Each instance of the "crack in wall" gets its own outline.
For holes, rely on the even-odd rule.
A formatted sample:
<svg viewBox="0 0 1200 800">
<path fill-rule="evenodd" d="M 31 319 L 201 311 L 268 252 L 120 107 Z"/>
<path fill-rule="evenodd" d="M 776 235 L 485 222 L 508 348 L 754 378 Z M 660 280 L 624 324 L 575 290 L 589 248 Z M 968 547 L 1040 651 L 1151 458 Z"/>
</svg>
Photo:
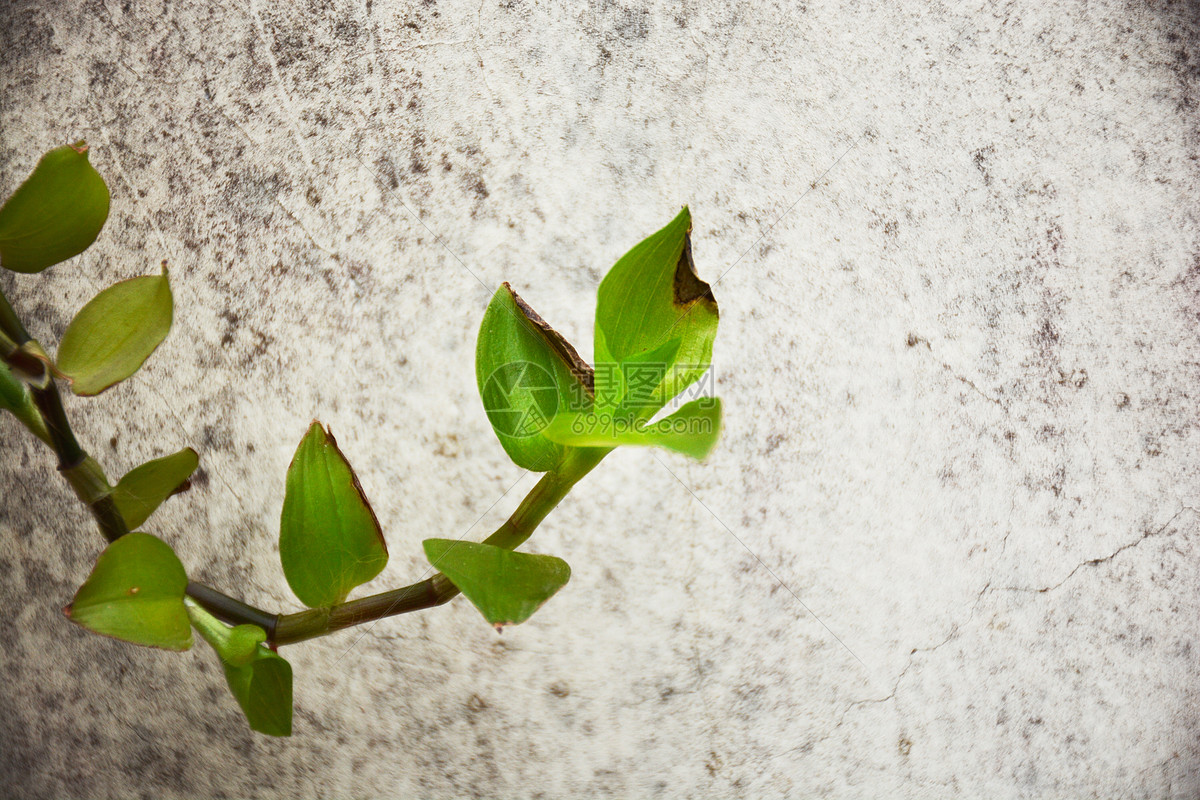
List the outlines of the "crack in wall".
<svg viewBox="0 0 1200 800">
<path fill-rule="evenodd" d="M 913 666 L 917 655 L 923 653 L 931 653 L 936 651 L 958 637 L 961 632 L 976 616 L 983 598 L 991 586 L 990 580 L 977 594 L 970 613 L 965 620 L 960 623 L 953 623 L 949 632 L 941 641 L 933 645 L 924 647 L 916 647 L 911 649 L 904 667 L 897 676 L 889 693 L 881 698 L 869 698 L 850 702 L 840 716 L 836 727 L 840 727 L 850 710 L 867 705 L 881 704 L 895 699 L 901 683 Z"/>
<path fill-rule="evenodd" d="M 1000 400 L 984 391 L 970 379 L 960 374 L 948 363 L 940 359 L 932 350 L 932 346 L 928 340 L 915 334 L 909 334 L 906 344 L 910 347 L 914 347 L 919 344 L 924 345 L 934 361 L 944 369 L 951 377 L 967 386 L 983 399 L 999 407 L 1007 416 L 1010 412 L 1009 408 Z"/>
<path fill-rule="evenodd" d="M 1095 566 L 1109 562 L 1125 551 L 1136 547 L 1148 539 L 1156 537 L 1160 535 L 1174 524 L 1177 519 L 1186 512 L 1199 513 L 1196 509 L 1190 506 L 1183 506 L 1170 519 L 1157 529 L 1143 532 L 1140 538 L 1122 545 L 1108 555 L 1085 560 L 1076 565 L 1069 573 L 1056 583 L 1041 588 L 1012 586 L 997 587 L 991 591 L 1021 592 L 1043 594 L 1056 590 L 1066 583 L 1084 567 Z"/>
<path fill-rule="evenodd" d="M 289 123 L 290 132 L 303 158 L 310 166 L 315 165 L 300 130 L 301 115 L 297 113 L 295 107 L 283 81 L 279 67 L 272 48 L 274 39 L 267 32 L 265 24 L 259 11 L 254 2 L 250 2 L 247 8 L 252 19 L 254 27 L 264 48 L 264 54 L 269 66 L 269 70 L 277 89 L 276 96 L 281 109 Z"/>
<path fill-rule="evenodd" d="M 904 666 L 893 682 L 891 691 L 886 696 L 852 701 L 843 709 L 835 728 L 841 727 L 850 711 L 869 705 L 879 705 L 896 699 L 902 682 L 914 666 L 918 654 L 934 652 L 958 637 L 976 616 L 985 595 L 998 591 L 1015 591 L 1042 594 L 1054 591 L 1070 580 L 1084 567 L 1107 563 L 1126 551 L 1137 547 L 1148 539 L 1162 535 L 1186 512 L 1200 515 L 1200 511 L 1190 506 L 1184 506 L 1162 525 L 1155 529 L 1145 532 L 1135 540 L 1122 545 L 1107 555 L 1086 560 L 1078 564 L 1056 584 L 1041 588 L 1023 587 L 993 587 L 990 579 L 978 592 L 971 611 L 966 620 L 953 624 L 948 634 L 939 642 L 931 646 L 912 648 Z"/>
</svg>

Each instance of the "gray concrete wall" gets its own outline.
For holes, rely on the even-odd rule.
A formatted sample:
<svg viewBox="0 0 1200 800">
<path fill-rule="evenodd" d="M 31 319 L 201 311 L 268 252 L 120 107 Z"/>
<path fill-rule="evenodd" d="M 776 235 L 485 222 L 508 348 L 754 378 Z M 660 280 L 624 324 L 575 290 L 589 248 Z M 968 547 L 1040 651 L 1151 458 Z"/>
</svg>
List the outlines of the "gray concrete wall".
<svg viewBox="0 0 1200 800">
<path fill-rule="evenodd" d="M 0 194 L 11 191 L 45 149 L 82 136 L 113 191 L 113 215 L 91 251 L 38 277 L 0 275 L 0 285 L 49 344 L 96 290 L 170 260 L 177 305 L 175 330 L 139 376 L 92 401 L 69 402 L 81 436 L 113 474 L 189 444 L 201 451 L 202 477 L 146 526 L 173 544 L 192 574 L 270 609 L 297 609 L 278 568 L 275 541 L 287 461 L 313 416 L 332 425 L 384 523 L 393 558 L 374 590 L 420 577 L 422 537 L 484 537 L 534 483 L 508 462 L 483 415 L 473 378 L 473 342 L 489 288 L 506 279 L 589 358 L 595 287 L 611 262 L 689 202 L 697 264 L 722 306 L 714 369 L 728 430 L 708 463 L 644 451 L 614 453 L 545 524 L 530 545 L 573 564 L 573 581 L 530 622 L 497 637 L 466 602 L 286 649 L 296 671 L 296 736 L 274 741 L 248 732 L 206 647 L 175 656 L 87 636 L 60 615 L 102 544 L 45 454 L 9 419 L 0 419 L 0 781 L 18 797 L 864 797 L 1193 797 L 1200 791 L 1200 519 L 1197 490 L 1200 262 L 1196 208 L 1200 17 L 1194 4 L 658 4 L 306 2 L 186 3 L 93 0 L 83 3 L 16 2 L 0 13 Z"/>
</svg>

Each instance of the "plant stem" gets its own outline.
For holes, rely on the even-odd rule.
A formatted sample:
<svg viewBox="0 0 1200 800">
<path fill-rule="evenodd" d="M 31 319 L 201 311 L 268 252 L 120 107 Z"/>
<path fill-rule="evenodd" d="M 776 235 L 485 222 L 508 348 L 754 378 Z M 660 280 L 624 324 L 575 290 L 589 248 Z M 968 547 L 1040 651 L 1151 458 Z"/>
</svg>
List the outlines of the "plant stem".
<svg viewBox="0 0 1200 800">
<path fill-rule="evenodd" d="M 19 345 L 9 337 L 8 333 L 0 326 L 0 355 L 6 358 L 10 358 L 18 349 Z"/>
<path fill-rule="evenodd" d="M 267 631 L 267 643 L 274 647 L 314 638 L 363 623 L 444 604 L 460 592 L 441 572 L 408 586 L 333 606 L 276 616 L 199 583 L 190 581 L 185 593 L 226 624 L 255 624 Z M 31 387 L 34 400 L 46 423 L 52 448 L 58 458 L 60 471 L 93 515 L 104 537 L 111 542 L 130 531 L 111 496 L 111 489 L 99 464 L 90 458 L 74 436 L 57 386 L 52 377 L 45 388 Z M 508 519 L 484 543 L 511 550 L 525 542 L 540 523 L 571 489 L 612 450 L 608 448 L 573 449 L 559 469 L 545 474 Z M 1 290 L 0 295 L 0 330 L 20 346 L 32 341 Z"/>
<path fill-rule="evenodd" d="M 31 338 L 13 309 L 2 290 L 0 290 L 0 328 L 19 346 L 25 344 Z"/>
<path fill-rule="evenodd" d="M 294 643 L 388 616 L 429 608 L 446 603 L 458 594 L 459 590 L 440 572 L 431 577 L 405 587 L 348 602 L 329 608 L 314 609 L 278 617 L 273 633 L 268 630 L 268 643 L 278 646 Z M 510 550 L 526 541 L 540 523 L 567 494 L 573 486 L 597 465 L 611 450 L 602 448 L 575 450 L 558 470 L 545 474 L 508 520 L 483 542 Z"/>
<path fill-rule="evenodd" d="M 36 344 L 33 352 L 27 351 L 24 346 L 33 341 L 17 316 L 2 291 L 0 291 L 0 356 L 20 373 L 26 374 L 32 379 L 37 378 L 39 385 L 45 382 L 40 378 L 47 377 L 48 364 L 40 360 L 44 355 Z"/>
<path fill-rule="evenodd" d="M 225 595 L 206 585 L 195 582 L 189 582 L 185 593 L 215 616 L 224 621 L 234 624 L 252 624 L 263 628 L 269 636 L 272 634 L 278 615 L 272 614 Z"/>
<path fill-rule="evenodd" d="M 112 489 L 98 463 L 89 457 L 76 440 L 66 415 L 57 386 L 52 380 L 46 388 L 32 390 L 35 403 L 41 412 L 50 436 L 50 444 L 59 459 L 59 470 L 71 485 L 76 494 L 91 512 L 102 535 L 111 543 L 130 531 L 111 494 Z M 249 623 L 264 627 L 270 634 L 277 616 L 244 603 L 203 584 L 190 581 L 186 592 L 214 615 L 226 622 L 233 624 Z"/>
<path fill-rule="evenodd" d="M 53 381 L 44 389 L 30 388 L 35 404 L 41 413 L 51 439 L 51 445 L 59 460 L 59 470 L 66 470 L 79 466 L 87 456 L 76 439 L 67 418 L 57 386 Z"/>
<path fill-rule="evenodd" d="M 130 531 L 111 496 L 111 489 L 99 465 L 89 458 L 76 439 L 65 412 L 57 385 L 51 379 L 45 388 L 30 387 L 32 396 L 46 426 L 50 446 L 59 459 L 59 469 L 96 520 L 102 534 L 110 543 Z M 216 590 L 198 583 L 189 583 L 188 592 L 212 613 L 227 622 L 272 625 L 276 616 L 229 597 Z M 4 294 L 0 290 L 0 331 L 20 346 L 32 340 Z"/>
</svg>

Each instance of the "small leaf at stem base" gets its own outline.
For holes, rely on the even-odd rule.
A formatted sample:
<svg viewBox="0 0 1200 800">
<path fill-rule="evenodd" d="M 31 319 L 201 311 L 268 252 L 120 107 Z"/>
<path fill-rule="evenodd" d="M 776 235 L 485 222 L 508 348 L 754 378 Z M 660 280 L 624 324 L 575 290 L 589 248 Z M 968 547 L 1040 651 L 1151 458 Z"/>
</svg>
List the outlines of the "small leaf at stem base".
<svg viewBox="0 0 1200 800">
<path fill-rule="evenodd" d="M 194 449 L 186 448 L 177 453 L 142 464 L 122 477 L 113 491 L 113 500 L 129 528 L 134 529 L 140 527 L 150 515 L 190 477 L 198 465 L 198 456 Z"/>
<path fill-rule="evenodd" d="M 293 709 L 292 670 L 287 661 L 263 645 L 267 635 L 261 627 L 246 624 L 230 627 L 217 619 L 189 597 L 185 602 L 192 625 L 215 650 L 222 664 L 228 685 L 253 730 L 269 735 L 285 737 L 291 735 Z"/>
<path fill-rule="evenodd" d="M 271 736 L 288 737 L 292 731 L 293 695 L 293 676 L 290 664 L 277 654 L 260 645 L 255 652 L 254 658 L 248 664 L 237 666 L 223 661 L 224 670 L 229 687 L 240 705 L 250 727 L 254 730 Z"/>
</svg>

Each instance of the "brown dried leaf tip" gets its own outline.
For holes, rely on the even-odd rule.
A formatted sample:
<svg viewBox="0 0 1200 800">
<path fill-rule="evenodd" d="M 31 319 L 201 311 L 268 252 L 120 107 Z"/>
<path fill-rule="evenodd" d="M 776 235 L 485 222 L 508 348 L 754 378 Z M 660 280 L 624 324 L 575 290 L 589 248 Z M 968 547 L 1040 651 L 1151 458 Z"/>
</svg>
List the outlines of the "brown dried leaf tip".
<svg viewBox="0 0 1200 800">
<path fill-rule="evenodd" d="M 594 369 L 584 360 L 579 355 L 573 346 L 561 334 L 556 331 L 513 290 L 509 283 L 505 282 L 503 286 L 511 295 L 518 308 L 537 329 L 566 364 L 574 377 L 582 384 L 589 395 L 594 395 Z"/>
<path fill-rule="evenodd" d="M 696 272 L 692 254 L 690 231 L 685 237 L 684 246 L 675 270 L 673 286 L 674 290 L 674 302 L 680 306 L 688 306 L 697 301 L 702 300 L 710 304 L 714 313 L 718 312 L 716 301 L 709 284 L 700 279 Z"/>
</svg>

